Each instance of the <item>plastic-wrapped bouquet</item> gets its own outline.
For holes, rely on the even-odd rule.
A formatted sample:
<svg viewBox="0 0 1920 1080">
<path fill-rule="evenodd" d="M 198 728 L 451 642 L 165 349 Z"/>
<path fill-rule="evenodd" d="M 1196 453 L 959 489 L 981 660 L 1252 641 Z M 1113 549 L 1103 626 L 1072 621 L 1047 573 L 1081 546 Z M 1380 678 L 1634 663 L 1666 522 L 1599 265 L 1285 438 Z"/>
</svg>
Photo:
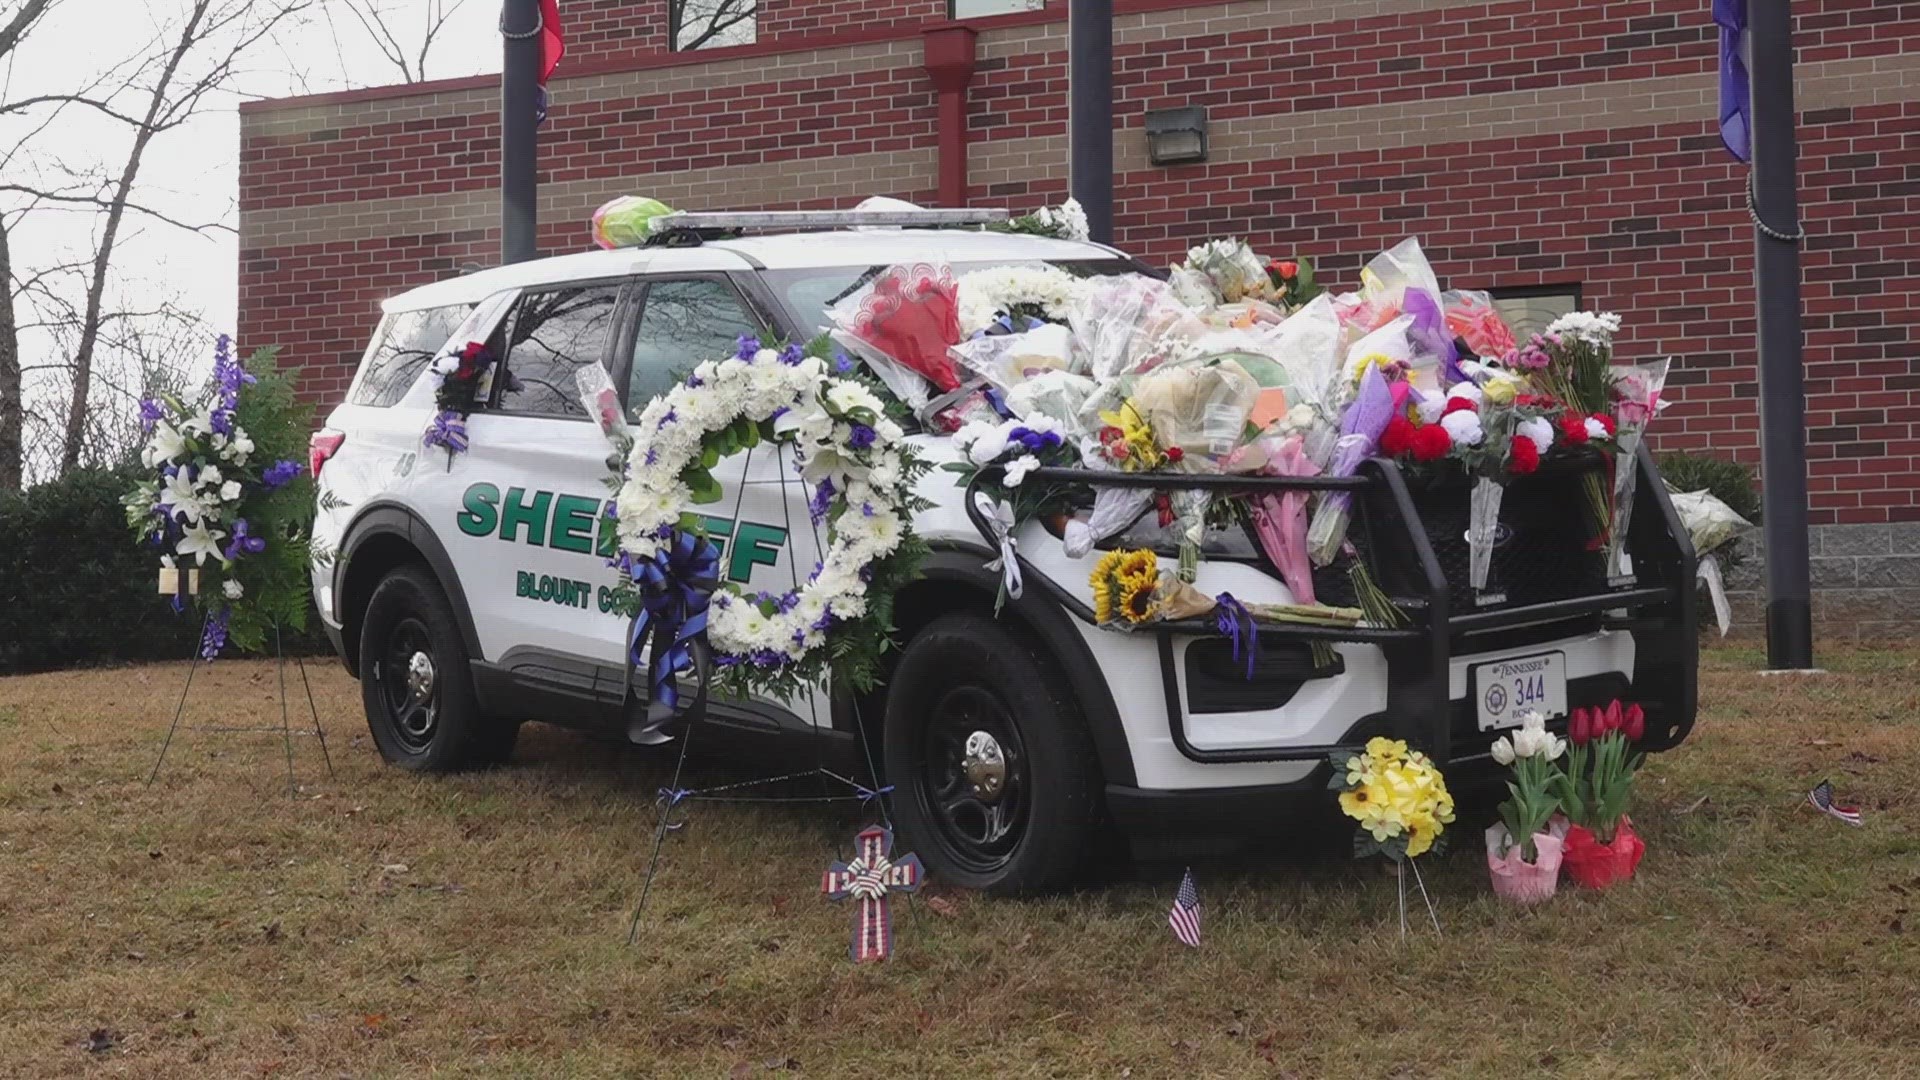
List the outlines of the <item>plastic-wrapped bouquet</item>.
<svg viewBox="0 0 1920 1080">
<path fill-rule="evenodd" d="M 274 370 L 274 349 L 258 350 L 244 365 L 234 357 L 231 339 L 223 334 L 217 341 L 212 383 L 206 400 L 192 406 L 168 394 L 142 401 L 139 410 L 147 438 L 140 461 L 154 475 L 136 486 L 124 500 L 131 530 L 160 553 L 162 589 L 182 611 L 191 600 L 206 616 L 201 655 L 210 660 L 229 642 L 247 650 L 263 649 L 275 627 L 304 628 L 309 604 L 309 543 L 313 506 L 312 484 L 298 455 L 311 429 L 311 408 L 297 402 L 287 381 Z"/>
</svg>

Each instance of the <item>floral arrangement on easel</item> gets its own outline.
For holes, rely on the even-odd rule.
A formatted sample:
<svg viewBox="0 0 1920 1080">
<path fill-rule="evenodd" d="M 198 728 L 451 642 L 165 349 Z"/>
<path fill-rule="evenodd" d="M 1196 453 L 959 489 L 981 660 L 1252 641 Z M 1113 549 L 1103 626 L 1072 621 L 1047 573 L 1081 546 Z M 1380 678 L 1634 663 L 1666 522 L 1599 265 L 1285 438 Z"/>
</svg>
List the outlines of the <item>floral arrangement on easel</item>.
<svg viewBox="0 0 1920 1080">
<path fill-rule="evenodd" d="M 1406 741 L 1377 737 L 1370 739 L 1362 753 L 1337 755 L 1332 762 L 1341 810 L 1361 826 L 1355 834 L 1355 858 L 1384 855 L 1395 863 L 1399 885 L 1402 935 L 1407 931 L 1405 874 L 1410 867 L 1437 933 L 1440 924 L 1414 860 L 1440 844 L 1445 826 L 1454 821 L 1454 803 L 1440 771 L 1424 753 L 1409 748 Z"/>
<path fill-rule="evenodd" d="M 138 538 L 160 552 L 160 589 L 181 612 L 191 603 L 205 616 L 200 655 L 212 660 L 229 642 L 246 651 L 262 651 L 275 627 L 304 628 L 310 603 L 308 555 L 314 496 L 308 474 L 299 457 L 311 427 L 311 408 L 295 400 L 291 386 L 274 368 L 275 349 L 260 349 L 244 364 L 235 358 L 230 337 L 218 337 L 212 379 L 205 399 L 192 405 L 170 394 L 146 399 L 140 403 L 140 419 L 148 438 L 139 458 L 151 474 L 124 498 L 129 525 Z"/>
</svg>

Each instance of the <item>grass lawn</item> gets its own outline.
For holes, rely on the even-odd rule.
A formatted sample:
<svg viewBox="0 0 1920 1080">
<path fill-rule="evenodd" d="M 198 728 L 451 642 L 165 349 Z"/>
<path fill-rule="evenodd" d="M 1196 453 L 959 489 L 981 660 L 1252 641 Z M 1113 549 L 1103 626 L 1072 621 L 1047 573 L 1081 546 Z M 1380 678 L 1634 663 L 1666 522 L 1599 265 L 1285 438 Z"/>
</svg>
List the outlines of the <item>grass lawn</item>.
<svg viewBox="0 0 1920 1080">
<path fill-rule="evenodd" d="M 1207 945 L 1189 952 L 1164 926 L 1180 863 L 1139 864 L 1113 888 L 1034 901 L 995 901 L 947 890 L 895 914 L 900 946 L 891 965 L 856 969 L 846 959 L 850 912 L 817 896 L 819 872 L 851 833 L 853 811 L 705 805 L 671 838 L 637 946 L 625 944 L 654 822 L 651 800 L 672 759 L 531 725 L 507 771 L 424 779 L 384 767 L 365 733 L 356 685 L 331 662 L 311 666 L 338 777 L 328 781 L 312 739 L 294 745 L 300 795 L 289 801 L 279 736 L 183 734 L 154 787 L 144 787 L 186 670 L 184 664 L 0 679 L 0 1074 L 180 1076 L 480 1074 L 514 1076 L 1043 1076 L 1875 1076 L 1920 1076 L 1920 843 L 1919 651 L 1831 653 L 1828 677 L 1758 679 L 1759 655 L 1722 649 L 1707 658 L 1701 722 L 1689 744 L 1649 763 L 1636 818 L 1651 848 L 1638 884 L 1603 895 L 1566 894 L 1537 912 L 1506 909 L 1489 895 L 1478 835 L 1457 831 L 1453 851 L 1428 867 L 1446 935 L 1399 940 L 1392 879 L 1373 863 L 1276 864 L 1256 857 L 1198 864 Z M 278 723 L 271 667 L 223 661 L 196 679 L 189 720 Z M 1803 809 L 1803 792 L 1825 775 L 1867 814 L 1859 830 Z"/>
</svg>

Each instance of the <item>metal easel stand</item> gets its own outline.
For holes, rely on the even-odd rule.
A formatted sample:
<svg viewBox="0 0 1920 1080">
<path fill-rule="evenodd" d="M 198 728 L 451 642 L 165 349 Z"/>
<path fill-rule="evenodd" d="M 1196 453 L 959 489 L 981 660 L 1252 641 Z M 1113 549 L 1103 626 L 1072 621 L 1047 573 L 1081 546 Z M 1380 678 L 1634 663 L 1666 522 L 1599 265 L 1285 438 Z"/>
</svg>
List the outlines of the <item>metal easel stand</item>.
<svg viewBox="0 0 1920 1080">
<path fill-rule="evenodd" d="M 281 721 L 280 726 L 187 725 L 183 730 L 181 720 L 194 676 L 204 659 L 200 645 L 196 643 L 188 676 L 165 740 L 146 785 L 149 789 L 157 777 L 176 733 L 182 730 L 226 734 L 282 734 L 286 756 L 288 795 L 291 799 L 296 793 L 293 764 L 292 737 L 296 734 L 317 737 L 330 781 L 335 775 L 302 657 L 295 658 L 312 720 L 312 730 L 295 731 L 290 724 L 287 696 L 286 661 L 279 624 L 275 622 L 274 629 Z M 202 642 L 212 618 L 210 613 L 203 622 Z"/>
</svg>

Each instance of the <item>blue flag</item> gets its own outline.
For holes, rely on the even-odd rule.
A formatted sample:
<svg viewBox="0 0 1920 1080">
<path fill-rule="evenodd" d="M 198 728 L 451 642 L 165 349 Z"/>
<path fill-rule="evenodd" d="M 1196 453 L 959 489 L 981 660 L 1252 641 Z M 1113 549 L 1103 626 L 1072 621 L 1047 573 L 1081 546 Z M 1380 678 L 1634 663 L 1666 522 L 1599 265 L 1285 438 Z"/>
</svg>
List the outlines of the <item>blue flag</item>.
<svg viewBox="0 0 1920 1080">
<path fill-rule="evenodd" d="M 1713 19 L 1720 28 L 1721 44 L 1720 87 L 1720 125 L 1723 139 L 1730 153 L 1743 163 L 1751 160 L 1752 117 L 1751 86 L 1745 52 L 1747 37 L 1747 0 L 1712 0 Z"/>
</svg>

